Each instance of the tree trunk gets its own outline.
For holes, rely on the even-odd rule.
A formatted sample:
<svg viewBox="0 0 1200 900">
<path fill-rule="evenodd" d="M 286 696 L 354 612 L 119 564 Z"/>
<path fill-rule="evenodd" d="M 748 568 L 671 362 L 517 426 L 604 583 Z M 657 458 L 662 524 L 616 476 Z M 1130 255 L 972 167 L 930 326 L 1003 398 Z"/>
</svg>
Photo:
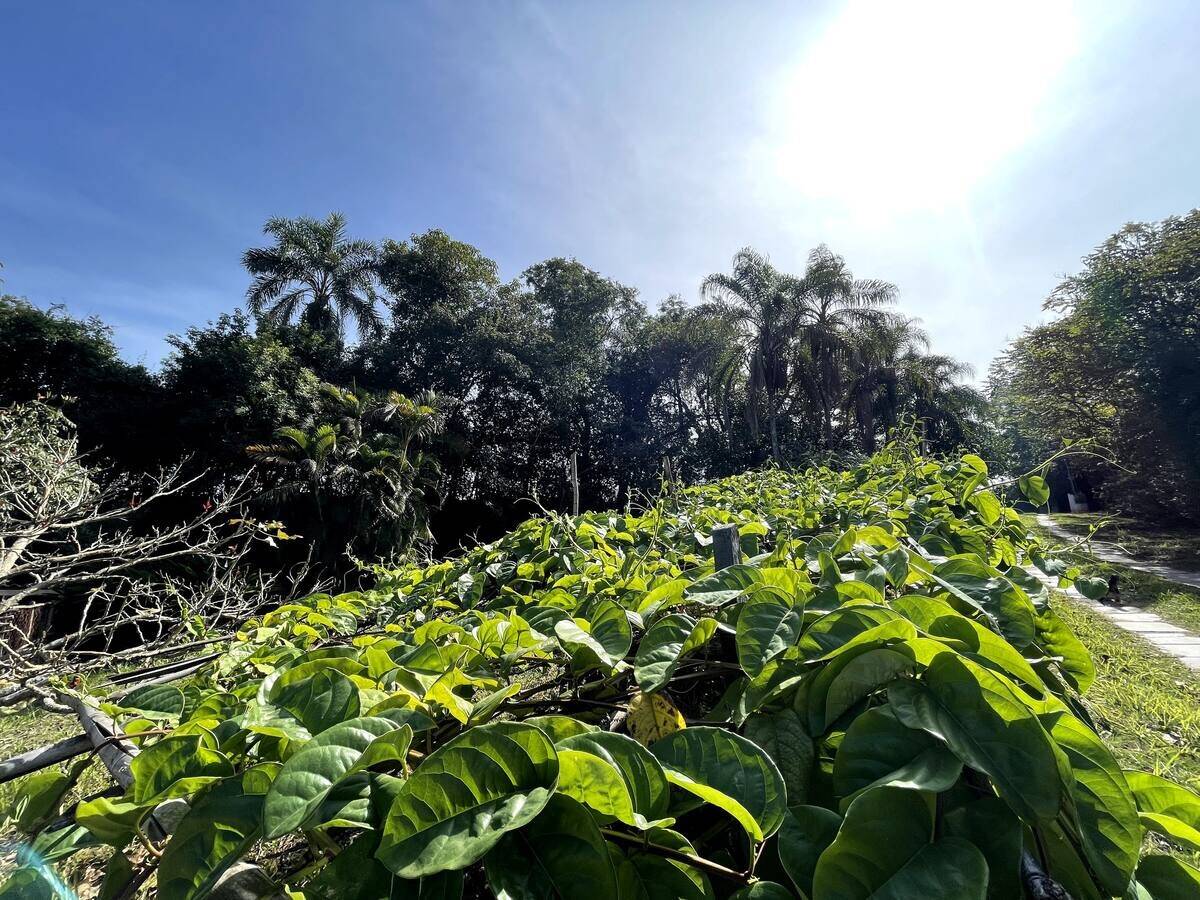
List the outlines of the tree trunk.
<svg viewBox="0 0 1200 900">
<path fill-rule="evenodd" d="M 777 423 L 778 417 L 774 393 L 768 390 L 767 394 L 768 416 L 769 429 L 773 458 L 776 465 L 782 465 Z"/>
</svg>

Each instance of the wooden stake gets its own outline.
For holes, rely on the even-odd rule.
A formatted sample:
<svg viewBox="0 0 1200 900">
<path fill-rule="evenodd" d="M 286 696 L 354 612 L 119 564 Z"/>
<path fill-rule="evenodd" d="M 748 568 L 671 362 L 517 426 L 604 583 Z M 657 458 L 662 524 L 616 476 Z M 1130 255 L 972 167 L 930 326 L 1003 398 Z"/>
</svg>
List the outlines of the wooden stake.
<svg viewBox="0 0 1200 900">
<path fill-rule="evenodd" d="M 572 504 L 572 514 L 578 516 L 580 511 L 580 497 L 578 467 L 578 456 L 577 452 L 572 452 L 570 464 L 570 475 L 572 486 L 573 497 Z"/>
<path fill-rule="evenodd" d="M 712 542 L 715 565 L 717 571 L 741 563 L 740 538 L 736 524 L 715 526 L 712 530 Z"/>
</svg>

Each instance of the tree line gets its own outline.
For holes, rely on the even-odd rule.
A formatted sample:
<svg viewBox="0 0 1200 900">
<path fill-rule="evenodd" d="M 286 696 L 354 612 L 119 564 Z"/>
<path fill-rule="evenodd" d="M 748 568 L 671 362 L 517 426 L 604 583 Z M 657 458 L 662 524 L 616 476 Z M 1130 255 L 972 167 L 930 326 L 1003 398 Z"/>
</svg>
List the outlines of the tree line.
<svg viewBox="0 0 1200 900">
<path fill-rule="evenodd" d="M 9 363 L 0 374 L 0 403 L 63 397 L 84 449 L 126 471 L 146 471 L 188 457 L 188 466 L 219 482 L 259 462 L 266 480 L 262 511 L 318 542 L 329 560 L 347 550 L 369 559 L 436 537 L 447 548 L 470 536 L 489 538 L 541 506 L 563 509 L 568 501 L 567 460 L 577 454 L 583 508 L 619 507 L 661 483 L 665 462 L 673 477 L 691 481 L 730 474 L 767 462 L 791 466 L 866 453 L 906 417 L 920 424 L 927 448 L 936 452 L 975 442 L 983 426 L 984 396 L 962 381 L 968 368 L 950 357 L 933 353 L 919 322 L 896 311 L 897 288 L 881 280 L 856 278 L 842 258 L 822 246 L 811 253 L 803 273 L 787 274 L 751 248 L 736 253 L 729 270 L 705 278 L 695 304 L 672 296 L 650 310 L 635 290 L 570 259 L 546 259 L 507 282 L 481 250 L 437 230 L 374 243 L 351 237 L 342 216 L 269 220 L 263 245 L 243 254 L 249 284 L 244 306 L 168 339 L 172 349 L 156 372 L 121 360 L 108 325 L 7 295 L 0 300 L 0 349 Z"/>
<path fill-rule="evenodd" d="M 1163 522 L 1200 521 L 1200 209 L 1159 222 L 1128 224 L 1085 258 L 1083 269 L 1060 284 L 1044 304 L 1056 317 L 1049 323 L 1026 329 L 994 363 L 988 377 L 993 451 L 1011 471 L 1026 471 L 1068 444 L 1086 451 L 1060 460 L 1050 474 L 1059 507 L 1064 506 L 1068 492 L 1094 509 L 1118 510 Z"/>
</svg>

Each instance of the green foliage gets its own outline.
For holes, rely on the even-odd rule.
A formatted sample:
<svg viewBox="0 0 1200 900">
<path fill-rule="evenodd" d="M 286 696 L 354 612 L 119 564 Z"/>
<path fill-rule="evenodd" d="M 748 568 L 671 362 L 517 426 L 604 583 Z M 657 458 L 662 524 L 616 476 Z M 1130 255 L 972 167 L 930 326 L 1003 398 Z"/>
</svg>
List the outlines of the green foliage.
<svg viewBox="0 0 1200 900">
<path fill-rule="evenodd" d="M 1154 223 L 1129 223 L 1085 258 L 1083 270 L 1062 282 L 1045 302 L 1046 308 L 1060 314 L 1051 322 L 1027 330 L 994 365 L 989 382 L 999 446 L 1009 471 L 1027 471 L 1067 443 L 1094 442 L 1110 450 L 1124 465 L 1117 468 L 1098 458 L 1078 457 L 1059 462 L 1049 474 L 1060 495 L 1068 491 L 1159 520 L 1190 519 L 1200 507 L 1200 459 L 1193 448 L 1200 426 L 1200 209 L 1187 214 Z M 1046 497 L 1044 484 L 1031 492 L 1021 485 L 1031 502 L 1040 505 Z"/>
<path fill-rule="evenodd" d="M 192 808 L 164 848 L 160 884 L 171 898 L 202 898 L 220 872 L 261 840 L 309 838 L 315 848 L 280 876 L 294 896 L 705 897 L 1015 897 L 1021 892 L 1021 854 L 1027 853 L 1077 897 L 1188 897 L 1196 876 L 1183 862 L 1141 852 L 1146 833 L 1185 851 L 1200 841 L 1200 797 L 1162 778 L 1124 770 L 1090 724 L 1076 686 L 1087 686 L 1091 667 L 1026 566 L 1058 564 L 1013 510 L 973 500 L 985 488 L 977 457 L 935 462 L 893 444 L 856 470 L 754 473 L 665 495 L 648 510 L 536 519 L 453 560 L 385 572 L 371 592 L 307 598 L 246 622 L 220 658 L 198 674 L 185 709 L 161 691 L 143 692 L 113 711 L 129 734 L 151 722 L 171 733 L 146 732 L 127 796 L 84 803 L 75 815 L 82 832 L 121 848 L 132 839 L 132 829 L 162 797 L 187 796 Z M 707 537 L 715 525 L 733 522 L 756 541 L 753 555 L 728 571 L 714 572 Z"/>
</svg>

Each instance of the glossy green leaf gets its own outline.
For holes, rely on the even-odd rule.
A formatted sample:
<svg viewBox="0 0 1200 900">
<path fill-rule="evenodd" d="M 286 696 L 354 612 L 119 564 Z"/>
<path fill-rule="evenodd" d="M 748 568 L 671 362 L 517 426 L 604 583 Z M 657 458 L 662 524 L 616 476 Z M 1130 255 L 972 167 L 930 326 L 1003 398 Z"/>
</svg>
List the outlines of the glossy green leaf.
<svg viewBox="0 0 1200 900">
<path fill-rule="evenodd" d="M 338 723 L 357 716 L 359 711 L 359 690 L 348 677 L 335 669 L 323 668 L 300 679 L 281 677 L 274 685 L 269 696 L 271 704 L 292 714 L 309 733 L 317 734 Z"/>
<path fill-rule="evenodd" d="M 1044 506 L 1049 501 L 1050 493 L 1048 486 L 1044 478 L 1039 475 L 1025 475 L 1018 479 L 1019 488 L 1027 500 L 1036 507 Z"/>
<path fill-rule="evenodd" d="M 726 811 L 742 825 L 753 840 L 759 841 L 775 832 L 781 823 L 786 809 L 786 789 L 779 770 L 762 749 L 745 738 L 719 728 L 703 726 L 683 729 L 654 744 L 650 749 L 663 765 L 668 779 L 672 784 Z"/>
<path fill-rule="evenodd" d="M 123 709 L 136 710 L 146 718 L 163 718 L 167 719 L 178 718 L 184 713 L 185 699 L 182 689 L 174 685 L 164 684 L 162 685 L 151 685 L 136 689 L 125 695 L 117 704 Z"/>
<path fill-rule="evenodd" d="M 696 619 L 685 614 L 670 614 L 656 621 L 643 636 L 639 644 L 635 662 L 635 678 L 641 691 L 648 693 L 659 690 L 667 685 L 683 657 L 704 645 L 717 630 L 717 622 L 711 618 Z"/>
<path fill-rule="evenodd" d="M 1193 900 L 1200 895 L 1200 870 L 1178 859 L 1163 855 L 1149 854 L 1142 859 L 1138 866 L 1136 877 L 1137 883 L 1150 892 L 1154 900 Z"/>
<path fill-rule="evenodd" d="M 265 785 L 253 772 L 219 782 L 201 795 L 178 824 L 163 853 L 158 875 L 158 897 L 162 900 L 192 900 L 206 895 L 223 872 L 242 855 L 259 836 Z"/>
<path fill-rule="evenodd" d="M 804 803 L 807 797 L 816 755 L 812 739 L 806 731 L 802 717 L 794 709 L 786 709 L 775 713 L 758 713 L 745 720 L 744 731 L 745 737 L 761 748 L 771 759 L 779 770 L 785 785 L 788 806 Z"/>
<path fill-rule="evenodd" d="M 1036 618 L 1037 639 L 1047 655 L 1062 660 L 1056 664 L 1072 686 L 1081 693 L 1086 692 L 1095 679 L 1095 668 L 1089 651 L 1052 609 L 1047 608 L 1041 611 Z"/>
<path fill-rule="evenodd" d="M 813 734 L 822 735 L 846 712 L 861 700 L 882 689 L 897 679 L 914 672 L 917 667 L 913 659 L 904 653 L 888 648 L 877 648 L 840 656 L 828 664 L 811 685 L 808 700 L 809 713 L 808 724 Z"/>
<path fill-rule="evenodd" d="M 1108 579 L 1098 576 L 1084 576 L 1075 579 L 1074 586 L 1086 597 L 1092 600 L 1101 600 L 1107 596 L 1109 588 Z"/>
<path fill-rule="evenodd" d="M 584 807 L 569 797 L 557 793 L 531 823 L 520 829 L 506 834 L 484 860 L 489 885 L 499 900 L 616 900 L 618 893 L 616 874 L 608 848 L 598 828 Z"/>
<path fill-rule="evenodd" d="M 891 708 L 886 706 L 871 709 L 856 718 L 842 739 L 835 758 L 833 774 L 835 791 L 844 805 L 863 791 L 876 786 L 890 785 L 933 792 L 948 790 L 957 780 L 962 770 L 962 762 L 946 749 L 942 743 L 926 731 L 909 728 L 900 722 Z"/>
<path fill-rule="evenodd" d="M 402 759 L 412 737 L 411 730 L 381 717 L 361 717 L 333 726 L 312 739 L 286 761 L 267 794 L 263 810 L 263 832 L 266 839 L 273 839 L 310 824 L 335 784 L 357 767 L 366 768 L 381 761 Z"/>
<path fill-rule="evenodd" d="M 1144 827 L 1193 850 L 1200 851 L 1200 795 L 1160 777 L 1147 773 L 1126 771 L 1125 777 L 1126 782 L 1133 795 L 1140 819 Z"/>
<path fill-rule="evenodd" d="M 965 555 L 953 557 L 934 568 L 933 579 L 952 593 L 950 594 L 987 613 L 997 624 L 1001 633 L 1016 647 L 1026 647 L 1036 638 L 1035 617 L 1036 611 L 1028 596 L 1010 580 L 997 571 L 979 562 L 974 556 Z"/>
<path fill-rule="evenodd" d="M 669 784 L 661 764 L 652 753 L 636 741 L 624 735 L 611 732 L 596 731 L 583 733 L 562 739 L 557 744 L 557 749 L 588 753 L 610 765 L 624 782 L 633 810 L 643 821 L 635 820 L 631 823 L 646 828 L 646 823 L 666 816 L 669 800 Z"/>
<path fill-rule="evenodd" d="M 1063 790 L 1057 752 L 1049 736 L 1019 697 L 1017 689 L 1001 676 L 948 651 L 931 662 L 922 681 L 906 680 L 894 683 L 889 690 L 889 701 L 899 721 L 911 728 L 920 728 L 943 740 L 963 763 L 988 775 L 1002 798 L 1029 824 L 1054 818 L 1060 808 Z"/>
<path fill-rule="evenodd" d="M 1051 736 L 1064 751 L 1070 764 L 1074 780 L 1070 790 L 1085 855 L 1101 886 L 1110 894 L 1120 894 L 1128 884 L 1136 866 L 1142 841 L 1142 833 L 1133 795 L 1116 761 L 1095 733 L 1076 718 L 1063 714 L 1057 717 L 1050 730 Z"/>
<path fill-rule="evenodd" d="M 835 838 L 819 859 L 813 881 L 813 896 L 858 900 L 862 898 L 886 898 L 951 897 L 964 900 L 985 900 L 988 867 L 980 850 L 960 838 L 933 839 L 933 807 L 929 794 L 893 787 L 875 787 L 863 793 L 851 803 Z"/>
<path fill-rule="evenodd" d="M 187 734 L 166 736 L 133 757 L 130 766 L 133 775 L 132 798 L 136 803 L 142 804 L 171 797 L 185 796 L 217 780 L 233 775 L 233 766 L 227 756 L 205 744 L 206 736 L 201 734 Z"/>
<path fill-rule="evenodd" d="M 447 870 L 461 869 L 483 857 L 505 833 L 528 824 L 543 809 L 558 783 L 557 752 L 544 732 L 534 726 L 507 722 L 495 722 L 468 730 L 427 757 L 402 786 L 387 817 L 377 856 L 389 869 L 404 878 L 416 878 Z"/>
<path fill-rule="evenodd" d="M 1023 891 L 1020 873 L 1020 862 L 1023 836 L 1021 822 L 1003 801 L 993 795 L 971 800 L 946 812 L 942 821 L 944 836 L 960 838 L 970 842 L 984 855 L 988 869 L 987 897 L 991 900 L 1008 900 L 1022 896 Z"/>
<path fill-rule="evenodd" d="M 834 811 L 817 806 L 798 805 L 790 807 L 778 833 L 778 854 L 781 863 L 797 889 L 806 897 L 812 895 L 814 877 L 819 858 L 836 836 L 841 824 L 841 817 Z"/>
<path fill-rule="evenodd" d="M 570 717 L 562 715 L 543 715 L 523 720 L 525 724 L 536 726 L 549 736 L 550 740 L 555 743 L 571 736 L 596 732 L 600 730 L 597 726 L 591 725 Z"/>
<path fill-rule="evenodd" d="M 697 869 L 677 860 L 665 858 L 647 848 L 642 850 L 635 844 L 609 842 L 609 848 L 614 860 L 621 900 L 713 900 L 715 895 L 706 876 Z M 694 847 L 679 833 L 661 828 L 650 829 L 645 836 L 647 843 L 696 856 Z"/>
<path fill-rule="evenodd" d="M 803 609 L 793 601 L 780 599 L 772 594 L 756 594 L 741 606 L 736 625 L 736 644 L 739 665 L 752 677 L 759 675 L 768 662 L 795 644 L 800 635 Z"/>
<path fill-rule="evenodd" d="M 399 878 L 382 865 L 373 855 L 378 838 L 376 834 L 369 832 L 358 837 L 303 887 L 303 900 L 357 900 L 361 898 L 377 898 L 381 900 L 460 900 L 463 893 L 463 875 L 461 871 L 439 873 L 422 879 L 408 880 Z"/>
</svg>

